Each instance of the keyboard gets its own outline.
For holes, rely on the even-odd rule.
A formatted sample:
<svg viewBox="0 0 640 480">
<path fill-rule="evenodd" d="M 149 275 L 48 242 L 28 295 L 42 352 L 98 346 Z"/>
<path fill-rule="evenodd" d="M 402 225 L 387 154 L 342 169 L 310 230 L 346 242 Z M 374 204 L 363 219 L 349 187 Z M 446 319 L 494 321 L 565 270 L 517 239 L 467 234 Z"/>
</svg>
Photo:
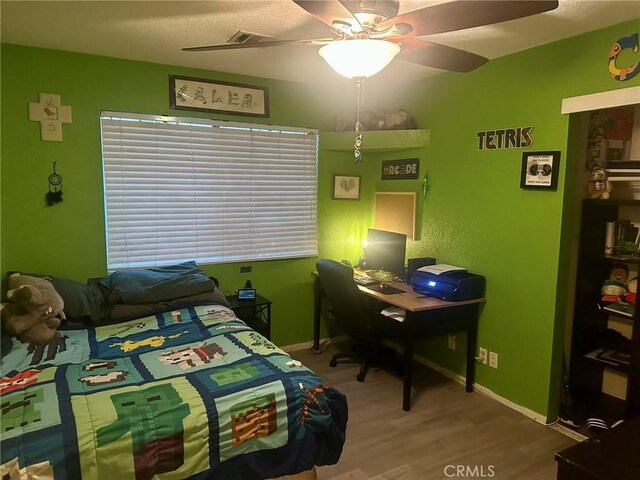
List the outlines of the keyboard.
<svg viewBox="0 0 640 480">
<path fill-rule="evenodd" d="M 372 278 L 366 275 L 365 275 L 354 273 L 353 277 L 356 284 L 364 286 L 367 286 L 380 283 L 379 281 Z"/>
</svg>

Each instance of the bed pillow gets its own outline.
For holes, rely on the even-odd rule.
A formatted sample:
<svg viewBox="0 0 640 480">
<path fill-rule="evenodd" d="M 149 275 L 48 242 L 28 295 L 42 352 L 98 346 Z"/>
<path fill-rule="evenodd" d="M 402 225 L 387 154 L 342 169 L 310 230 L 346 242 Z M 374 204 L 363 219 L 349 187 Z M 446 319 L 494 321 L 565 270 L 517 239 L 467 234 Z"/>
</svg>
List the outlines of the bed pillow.
<svg viewBox="0 0 640 480">
<path fill-rule="evenodd" d="M 105 300 L 99 288 L 95 285 L 84 285 L 75 281 L 59 277 L 51 276 L 51 281 L 55 289 L 62 298 L 64 302 L 64 310 L 67 321 L 87 323 L 99 323 L 105 320 L 107 312 Z"/>
<path fill-rule="evenodd" d="M 133 269 L 116 271 L 109 275 L 106 280 L 102 282 L 108 291 L 108 300 L 110 304 L 146 304 L 166 301 L 212 291 L 214 287 L 212 280 L 200 269 L 194 261 L 179 264 L 147 269 Z"/>
<path fill-rule="evenodd" d="M 186 297 L 177 298 L 172 300 L 160 302 L 144 304 L 112 304 L 110 310 L 110 318 L 112 322 L 119 322 L 153 315 L 158 313 L 186 307 L 214 302 L 230 307 L 226 297 L 216 288 L 215 290 Z"/>
</svg>

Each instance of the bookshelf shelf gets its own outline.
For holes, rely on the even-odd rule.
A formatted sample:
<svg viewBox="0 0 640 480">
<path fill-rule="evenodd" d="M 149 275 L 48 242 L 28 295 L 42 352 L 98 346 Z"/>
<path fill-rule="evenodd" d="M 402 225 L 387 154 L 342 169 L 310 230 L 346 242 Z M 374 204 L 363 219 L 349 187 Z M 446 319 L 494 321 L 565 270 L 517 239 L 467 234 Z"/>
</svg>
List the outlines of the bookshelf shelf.
<svg viewBox="0 0 640 480">
<path fill-rule="evenodd" d="M 605 255 L 605 259 L 612 261 L 635 264 L 640 265 L 640 256 L 624 255 Z"/>
<path fill-rule="evenodd" d="M 601 307 L 603 312 L 610 315 L 622 318 L 629 320 L 633 320 L 635 316 L 635 305 L 629 303 L 623 302 L 618 302 L 616 303 L 606 304 Z"/>
<path fill-rule="evenodd" d="M 610 369 L 628 375 L 632 375 L 633 371 L 630 365 L 613 361 L 607 360 L 599 357 L 604 351 L 604 349 L 598 349 L 584 355 L 584 357 L 587 361 L 592 362 L 605 368 L 609 368 Z"/>
</svg>

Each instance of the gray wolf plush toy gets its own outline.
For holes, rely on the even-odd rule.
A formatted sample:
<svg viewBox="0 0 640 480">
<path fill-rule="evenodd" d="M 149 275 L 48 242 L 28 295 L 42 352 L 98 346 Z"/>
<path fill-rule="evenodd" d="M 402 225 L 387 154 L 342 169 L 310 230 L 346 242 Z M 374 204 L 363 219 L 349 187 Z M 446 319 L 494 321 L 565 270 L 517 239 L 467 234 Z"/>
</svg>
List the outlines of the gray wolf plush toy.
<svg viewBox="0 0 640 480">
<path fill-rule="evenodd" d="M 45 278 L 40 278 L 14 273 L 9 278 L 9 289 L 6 296 L 9 302 L 1 305 L 1 316 L 5 329 L 10 333 L 17 336 L 21 341 L 36 344 L 42 344 L 47 342 L 55 335 L 56 329 L 65 318 L 63 299 L 57 292 L 50 281 Z"/>
</svg>

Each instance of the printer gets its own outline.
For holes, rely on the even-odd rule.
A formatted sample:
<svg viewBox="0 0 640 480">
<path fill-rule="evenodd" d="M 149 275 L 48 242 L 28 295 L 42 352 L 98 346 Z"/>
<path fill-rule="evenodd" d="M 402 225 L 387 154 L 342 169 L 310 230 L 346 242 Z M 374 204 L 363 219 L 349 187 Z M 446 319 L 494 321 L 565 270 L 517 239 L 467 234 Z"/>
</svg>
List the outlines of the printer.
<svg viewBox="0 0 640 480">
<path fill-rule="evenodd" d="M 469 272 L 464 268 L 443 264 L 437 264 L 419 268 L 415 270 L 410 279 L 410 284 L 415 292 L 446 301 L 456 302 L 470 300 L 480 298 L 484 296 L 485 286 L 485 277 L 480 275 L 474 274 Z"/>
</svg>

